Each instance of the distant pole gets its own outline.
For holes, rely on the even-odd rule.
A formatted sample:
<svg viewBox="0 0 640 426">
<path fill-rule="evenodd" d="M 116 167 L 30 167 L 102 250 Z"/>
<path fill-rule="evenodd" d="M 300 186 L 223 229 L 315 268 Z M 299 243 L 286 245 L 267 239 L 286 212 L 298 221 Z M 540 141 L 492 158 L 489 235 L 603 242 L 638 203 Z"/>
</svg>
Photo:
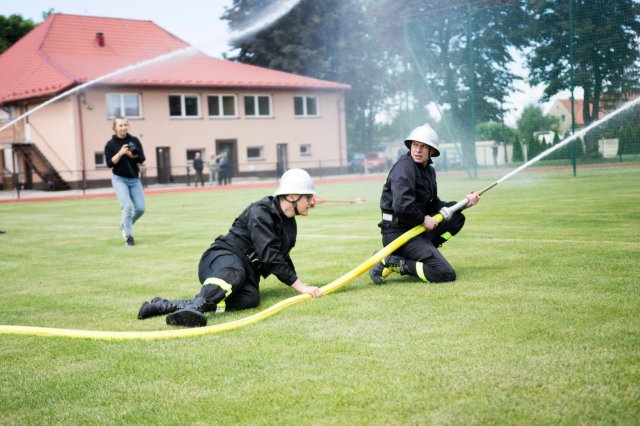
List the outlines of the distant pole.
<svg viewBox="0 0 640 426">
<path fill-rule="evenodd" d="M 473 48 L 472 29 L 473 19 L 471 5 L 467 3 L 467 37 L 468 59 L 470 94 L 470 111 L 471 115 L 470 120 L 470 135 L 471 157 L 473 169 L 473 177 L 477 179 L 477 168 L 475 130 L 476 121 L 475 98 L 475 76 L 474 63 Z"/>
<path fill-rule="evenodd" d="M 17 199 L 20 199 L 20 182 L 19 173 L 17 169 L 17 163 L 16 158 L 17 154 L 14 145 L 12 145 L 12 151 L 11 149 L 12 159 L 12 163 L 14 178 L 14 183 L 16 190 Z"/>
<path fill-rule="evenodd" d="M 574 35 L 573 20 L 573 0 L 568 0 L 569 10 L 569 45 L 570 67 L 570 79 L 571 103 L 572 136 L 575 133 L 575 120 L 574 97 L 574 69 L 573 46 Z M 577 146 L 577 139 L 571 143 L 573 173 L 575 178 L 577 175 L 576 168 Z"/>
</svg>

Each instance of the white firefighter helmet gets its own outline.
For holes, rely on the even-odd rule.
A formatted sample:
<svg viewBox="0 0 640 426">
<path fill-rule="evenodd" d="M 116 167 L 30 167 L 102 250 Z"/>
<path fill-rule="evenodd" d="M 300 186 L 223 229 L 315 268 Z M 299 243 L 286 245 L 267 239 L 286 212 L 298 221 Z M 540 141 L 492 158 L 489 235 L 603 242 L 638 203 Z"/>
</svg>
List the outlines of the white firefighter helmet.
<svg viewBox="0 0 640 426">
<path fill-rule="evenodd" d="M 440 155 L 438 144 L 438 135 L 431 127 L 428 123 L 424 124 L 424 125 L 414 128 L 404 142 L 405 142 L 405 146 L 410 150 L 412 141 L 416 141 L 427 145 L 434 149 L 435 153 L 430 156 L 435 157 Z"/>
<path fill-rule="evenodd" d="M 304 170 L 299 168 L 295 168 L 286 171 L 280 179 L 280 183 L 278 188 L 274 194 L 274 196 L 292 194 L 307 195 L 316 194 L 311 176 Z"/>
</svg>

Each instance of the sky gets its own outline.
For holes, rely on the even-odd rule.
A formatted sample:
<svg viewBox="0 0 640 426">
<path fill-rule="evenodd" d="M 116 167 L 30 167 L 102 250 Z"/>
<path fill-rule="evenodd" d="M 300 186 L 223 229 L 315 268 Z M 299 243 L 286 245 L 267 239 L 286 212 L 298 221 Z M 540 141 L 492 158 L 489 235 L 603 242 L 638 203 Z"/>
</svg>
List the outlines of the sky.
<svg viewBox="0 0 640 426">
<path fill-rule="evenodd" d="M 230 33 L 227 28 L 227 22 L 220 19 L 226 8 L 230 8 L 233 0 L 153 0 L 149 1 L 133 0 L 22 0 L 15 1 L 0 1 L 0 14 L 5 16 L 16 14 L 38 23 L 43 21 L 42 13 L 51 9 L 58 13 L 92 16 L 133 19 L 152 21 L 161 27 L 209 56 L 221 57 L 222 53 L 229 49 L 227 43 Z"/>
<path fill-rule="evenodd" d="M 231 36 L 227 26 L 227 22 L 220 19 L 226 9 L 231 7 L 233 0 L 153 0 L 149 1 L 133 0 L 21 0 L 12 1 L 3 0 L 0 4 L 0 15 L 18 14 L 37 23 L 42 22 L 42 13 L 53 8 L 54 12 L 80 15 L 146 20 L 153 22 L 209 56 L 220 58 L 229 48 L 227 43 Z M 516 122 L 525 106 L 538 103 L 542 95 L 542 87 L 532 88 L 520 81 L 516 86 L 523 91 L 509 95 L 504 106 L 512 111 L 505 114 L 505 123 L 514 128 Z M 546 113 L 549 103 L 541 105 Z M 520 67 L 515 63 L 515 71 Z"/>
</svg>

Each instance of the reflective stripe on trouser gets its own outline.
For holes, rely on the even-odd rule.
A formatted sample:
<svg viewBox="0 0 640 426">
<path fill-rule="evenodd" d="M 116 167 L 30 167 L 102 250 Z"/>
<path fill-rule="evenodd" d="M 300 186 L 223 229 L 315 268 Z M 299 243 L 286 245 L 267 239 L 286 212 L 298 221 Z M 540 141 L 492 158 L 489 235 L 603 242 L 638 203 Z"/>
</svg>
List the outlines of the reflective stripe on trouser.
<svg viewBox="0 0 640 426">
<path fill-rule="evenodd" d="M 412 239 L 402 246 L 394 253 L 404 258 L 407 269 L 407 273 L 416 277 L 425 282 L 437 283 L 454 281 L 456 277 L 454 269 L 434 245 L 427 234 L 424 233 Z M 398 236 L 392 234 L 385 234 L 383 237 L 383 243 L 389 243 L 391 239 Z"/>
<path fill-rule="evenodd" d="M 423 281 L 429 283 L 427 282 L 431 282 L 426 278 L 424 271 L 424 267 L 423 263 L 418 261 L 415 266 L 417 276 Z"/>
<path fill-rule="evenodd" d="M 226 308 L 226 304 L 225 300 L 232 292 L 232 286 L 228 283 L 223 280 L 218 278 L 213 277 L 205 280 L 202 286 L 209 285 L 214 285 L 220 287 L 224 291 L 224 295 L 223 299 L 217 302 L 216 312 L 224 312 Z"/>
</svg>

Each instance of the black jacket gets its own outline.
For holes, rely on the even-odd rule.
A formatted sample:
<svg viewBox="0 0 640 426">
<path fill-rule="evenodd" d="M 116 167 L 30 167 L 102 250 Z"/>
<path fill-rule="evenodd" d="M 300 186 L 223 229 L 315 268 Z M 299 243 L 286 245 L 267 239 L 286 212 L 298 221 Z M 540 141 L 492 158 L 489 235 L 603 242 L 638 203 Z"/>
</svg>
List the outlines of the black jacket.
<svg viewBox="0 0 640 426">
<path fill-rule="evenodd" d="M 193 160 L 193 167 L 196 171 L 201 172 L 203 171 L 203 160 L 200 158 Z"/>
<path fill-rule="evenodd" d="M 403 232 L 423 223 L 425 215 L 432 215 L 438 212 L 446 203 L 440 200 L 437 193 L 436 173 L 431 160 L 425 165 L 421 165 L 413 161 L 412 156 L 408 153 L 398 160 L 392 167 L 384 184 L 380 202 L 381 212 L 394 216 L 392 221 L 381 221 L 379 225 L 383 232 Z"/>
<path fill-rule="evenodd" d="M 139 139 L 127 133 L 124 139 L 119 138 L 115 135 L 106 143 L 104 152 L 107 166 L 112 169 L 113 174 L 127 178 L 139 178 L 139 164 L 143 163 L 146 159 L 144 153 L 142 145 Z M 135 144 L 138 150 L 137 158 L 132 159 L 127 156 L 122 156 L 116 165 L 112 161 L 112 159 L 118 152 L 124 144 L 128 144 L 130 142 Z"/>
<path fill-rule="evenodd" d="M 273 274 L 284 284 L 292 285 L 298 278 L 292 261 L 289 254 L 296 244 L 297 226 L 295 219 L 287 217 L 281 209 L 277 197 L 268 196 L 261 199 L 247 207 L 235 220 L 227 235 L 218 237 L 209 249 L 214 250 L 216 246 L 228 249 L 237 254 L 247 261 L 264 277 Z"/>
</svg>

